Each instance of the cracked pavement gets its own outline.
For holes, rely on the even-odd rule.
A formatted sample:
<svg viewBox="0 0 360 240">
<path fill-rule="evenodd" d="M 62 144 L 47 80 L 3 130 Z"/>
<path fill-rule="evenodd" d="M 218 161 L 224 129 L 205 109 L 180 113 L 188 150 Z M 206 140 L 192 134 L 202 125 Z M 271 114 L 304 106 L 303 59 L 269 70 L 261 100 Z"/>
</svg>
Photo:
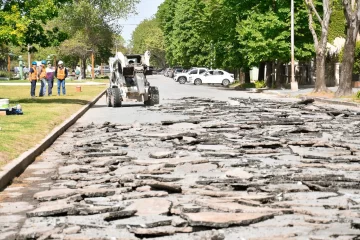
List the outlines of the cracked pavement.
<svg viewBox="0 0 360 240">
<path fill-rule="evenodd" d="M 360 116 L 358 110 L 303 102 L 293 99 L 280 99 L 275 96 L 225 90 L 214 87 L 181 85 L 161 76 L 150 76 L 150 82 L 160 87 L 161 105 L 147 108 L 137 105 L 116 109 L 104 107 L 104 98 L 99 102 L 47 150 L 18 178 L 0 194 L 0 239 L 202 239 L 360 239 L 359 194 L 360 149 L 359 140 Z"/>
</svg>

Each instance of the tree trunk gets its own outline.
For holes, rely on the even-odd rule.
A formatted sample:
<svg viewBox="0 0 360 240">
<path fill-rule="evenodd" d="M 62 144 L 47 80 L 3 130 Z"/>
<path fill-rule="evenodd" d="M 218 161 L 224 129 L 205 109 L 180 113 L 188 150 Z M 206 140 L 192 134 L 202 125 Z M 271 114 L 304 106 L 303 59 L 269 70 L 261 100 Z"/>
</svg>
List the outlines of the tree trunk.
<svg viewBox="0 0 360 240">
<path fill-rule="evenodd" d="M 359 30 L 359 26 L 360 22 L 359 18 L 360 8 L 360 3 L 358 3 L 357 8 L 354 8 L 353 3 L 349 3 L 347 0 L 343 0 L 344 10 L 345 15 L 347 20 L 347 33 L 345 45 L 344 44 L 343 59 L 341 69 L 339 88 L 335 94 L 336 97 L 346 96 L 352 94 L 352 78 L 354 61 L 356 41 Z"/>
<path fill-rule="evenodd" d="M 82 58 L 81 61 L 81 66 L 82 64 L 81 68 L 81 71 L 82 79 L 86 79 L 86 58 Z"/>
<path fill-rule="evenodd" d="M 250 83 L 251 82 L 250 79 L 250 69 L 248 68 L 243 69 L 245 70 L 245 83 Z"/>
<path fill-rule="evenodd" d="M 330 20 L 331 12 L 330 0 L 323 0 L 323 14 L 322 19 L 317 11 L 313 2 L 313 0 L 304 0 L 308 8 L 309 28 L 312 34 L 314 40 L 314 44 L 316 55 L 316 78 L 315 87 L 313 92 L 327 92 L 329 91 L 326 86 L 325 77 L 325 62 L 326 48 L 328 36 L 328 32 Z M 314 27 L 313 15 L 315 15 L 321 26 L 320 41 L 315 30 Z"/>
<path fill-rule="evenodd" d="M 282 67 L 283 63 L 279 61 L 278 61 L 276 65 L 276 75 L 275 86 L 276 88 L 280 88 L 281 87 L 283 83 L 282 82 Z"/>
<path fill-rule="evenodd" d="M 265 69 L 265 62 L 261 62 L 259 68 L 258 80 L 260 81 L 264 81 Z"/>
<path fill-rule="evenodd" d="M 313 92 L 327 92 L 329 91 L 326 86 L 325 77 L 325 51 L 324 51 L 321 49 L 320 48 L 316 55 L 316 76 L 315 87 Z"/>
<path fill-rule="evenodd" d="M 266 86 L 269 88 L 273 87 L 272 86 L 272 75 L 273 71 L 272 66 L 272 62 L 266 62 Z"/>
</svg>

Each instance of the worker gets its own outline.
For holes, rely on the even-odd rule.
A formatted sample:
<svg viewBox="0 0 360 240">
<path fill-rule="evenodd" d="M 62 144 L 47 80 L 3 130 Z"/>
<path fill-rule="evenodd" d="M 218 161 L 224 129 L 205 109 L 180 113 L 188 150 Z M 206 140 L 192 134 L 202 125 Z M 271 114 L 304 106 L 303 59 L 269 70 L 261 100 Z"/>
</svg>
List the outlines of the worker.
<svg viewBox="0 0 360 240">
<path fill-rule="evenodd" d="M 59 61 L 58 64 L 58 66 L 55 71 L 55 76 L 58 80 L 57 82 L 58 92 L 58 96 L 60 96 L 60 88 L 62 88 L 62 91 L 63 95 L 66 95 L 65 82 L 66 77 L 68 76 L 68 72 L 64 65 L 63 61 Z"/>
<path fill-rule="evenodd" d="M 47 62 L 46 75 L 46 79 L 48 86 L 48 96 L 52 96 L 52 91 L 54 80 L 54 70 L 52 66 L 51 61 L 49 61 Z"/>
<path fill-rule="evenodd" d="M 41 61 L 41 65 L 38 72 L 38 75 L 41 82 L 40 92 L 39 93 L 39 97 L 42 97 L 46 95 L 46 62 L 47 61 L 43 60 Z"/>
<path fill-rule="evenodd" d="M 32 66 L 29 70 L 29 80 L 31 83 L 31 91 L 30 93 L 32 98 L 35 98 L 36 83 L 39 78 L 37 68 L 37 63 L 35 60 L 33 63 L 32 61 Z"/>
</svg>

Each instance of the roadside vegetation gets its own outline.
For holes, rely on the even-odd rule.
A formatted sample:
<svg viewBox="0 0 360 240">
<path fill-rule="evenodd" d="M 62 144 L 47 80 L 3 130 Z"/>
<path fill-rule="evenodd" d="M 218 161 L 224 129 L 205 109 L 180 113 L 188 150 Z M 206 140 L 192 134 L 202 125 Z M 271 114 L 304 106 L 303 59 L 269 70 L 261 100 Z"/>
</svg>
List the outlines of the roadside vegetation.
<svg viewBox="0 0 360 240">
<path fill-rule="evenodd" d="M 60 125 L 66 119 L 92 100 L 106 88 L 102 85 L 92 86 L 82 85 L 82 92 L 75 92 L 75 86 L 67 86 L 67 96 L 38 97 L 33 99 L 28 97 L 29 93 L 29 87 L 23 86 L 0 86 L 0 95 L 10 99 L 11 106 L 21 105 L 25 115 L 20 115 L 0 116 L 0 167 L 7 163 L 18 156 L 23 152 L 33 147 L 37 144 L 54 128 Z"/>
</svg>

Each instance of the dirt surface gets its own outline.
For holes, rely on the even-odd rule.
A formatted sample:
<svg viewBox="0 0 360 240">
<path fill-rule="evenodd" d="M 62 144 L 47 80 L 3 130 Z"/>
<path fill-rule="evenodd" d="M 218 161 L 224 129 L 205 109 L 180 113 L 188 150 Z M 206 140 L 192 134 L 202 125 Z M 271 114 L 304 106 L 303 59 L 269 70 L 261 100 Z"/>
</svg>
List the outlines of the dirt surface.
<svg viewBox="0 0 360 240">
<path fill-rule="evenodd" d="M 141 121 L 125 122 L 126 115 L 110 116 L 115 121 L 101 121 L 103 117 L 93 115 L 100 110 L 95 108 L 62 136 L 10 186 L 0 194 L 0 239 L 215 239 L 356 239 L 360 238 L 359 221 L 360 186 L 359 181 L 360 161 L 359 133 L 360 117 L 356 109 L 334 108 L 324 105 L 298 104 L 291 100 L 276 99 L 272 96 L 265 100 L 246 96 L 231 98 L 222 96 L 217 98 L 192 97 L 186 92 L 175 101 L 165 99 L 163 105 L 147 108 L 124 109 L 135 116 L 141 116 Z M 201 92 L 223 91 L 212 88 L 197 88 Z M 194 86 L 186 86 L 176 89 L 178 97 L 180 90 Z"/>
</svg>

